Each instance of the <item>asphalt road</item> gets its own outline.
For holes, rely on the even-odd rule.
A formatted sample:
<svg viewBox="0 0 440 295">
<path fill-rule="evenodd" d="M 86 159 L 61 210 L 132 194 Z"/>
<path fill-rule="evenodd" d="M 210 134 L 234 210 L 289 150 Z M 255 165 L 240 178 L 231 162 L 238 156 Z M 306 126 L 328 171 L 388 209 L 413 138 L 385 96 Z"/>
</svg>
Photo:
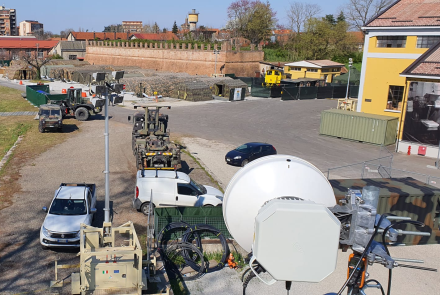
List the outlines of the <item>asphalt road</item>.
<svg viewBox="0 0 440 295">
<path fill-rule="evenodd" d="M 22 85 L 20 85 L 11 81 L 6 81 L 8 80 L 1 79 L 0 82 L 0 86 L 3 86 L 12 88 L 23 91 L 24 93 L 26 90 L 26 86 Z"/>
<path fill-rule="evenodd" d="M 259 141 L 271 143 L 275 146 L 279 154 L 287 154 L 299 157 L 311 162 L 322 171 L 332 168 L 360 162 L 386 156 L 393 155 L 393 168 L 408 170 L 440 177 L 440 170 L 428 169 L 426 165 L 434 165 L 434 159 L 394 153 L 394 145 L 388 146 L 386 150 L 374 145 L 319 135 L 320 119 L 320 113 L 324 110 L 336 107 L 336 101 L 330 100 L 281 101 L 280 99 L 262 99 L 256 100 L 210 104 L 199 104 L 192 106 L 180 106 L 160 111 L 170 115 L 169 126 L 171 133 L 186 137 L 194 137 L 217 141 L 234 146 L 253 141 Z M 110 107 L 109 113 L 113 120 L 123 123 L 128 123 L 127 116 L 139 110 L 117 107 Z M 357 178 L 361 178 L 361 165 L 341 171 L 335 171 L 335 174 Z M 423 180 L 424 178 L 399 172 L 398 177 L 411 176 Z M 382 159 L 381 164 L 387 164 L 390 162 Z"/>
</svg>

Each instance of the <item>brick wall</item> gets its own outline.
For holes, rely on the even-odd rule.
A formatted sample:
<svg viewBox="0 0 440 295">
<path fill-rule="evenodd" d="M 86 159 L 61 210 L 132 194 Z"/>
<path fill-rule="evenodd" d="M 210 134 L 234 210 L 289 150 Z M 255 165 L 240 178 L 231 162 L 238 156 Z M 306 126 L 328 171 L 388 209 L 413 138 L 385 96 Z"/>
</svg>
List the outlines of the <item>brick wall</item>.
<svg viewBox="0 0 440 295">
<path fill-rule="evenodd" d="M 210 47 L 204 50 L 191 46 L 192 49 L 185 49 L 190 47 L 188 44 L 181 49 L 171 49 L 167 46 L 160 44 L 152 44 L 151 48 L 141 43 L 127 43 L 117 45 L 113 42 L 89 41 L 86 53 L 85 60 L 92 64 L 108 64 L 118 66 L 137 66 L 147 69 L 155 69 L 159 71 L 180 72 L 184 72 L 194 75 L 210 75 L 214 73 L 215 65 L 215 55 Z M 222 73 L 226 74 L 233 73 L 237 76 L 247 76 L 251 77 L 255 76 L 255 72 L 259 70 L 259 62 L 263 60 L 264 54 L 261 50 L 245 51 L 235 50 L 237 51 L 227 50 L 231 46 L 223 45 L 219 55 L 217 55 L 217 73 L 220 73 L 220 66 L 225 65 Z"/>
</svg>

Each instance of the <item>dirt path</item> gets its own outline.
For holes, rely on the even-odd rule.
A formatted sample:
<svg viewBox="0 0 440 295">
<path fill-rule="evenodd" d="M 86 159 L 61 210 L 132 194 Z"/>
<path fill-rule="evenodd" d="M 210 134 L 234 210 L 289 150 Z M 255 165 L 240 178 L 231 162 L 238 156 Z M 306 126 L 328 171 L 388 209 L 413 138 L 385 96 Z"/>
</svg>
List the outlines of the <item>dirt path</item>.
<svg viewBox="0 0 440 295">
<path fill-rule="evenodd" d="M 104 189 L 104 124 L 102 120 L 86 121 L 81 125 L 82 132 L 73 135 L 64 142 L 50 149 L 31 161 L 20 170 L 20 184 L 23 190 L 12 197 L 13 205 L 0 211 L 0 219 L 2 226 L 0 230 L 0 294 L 13 294 L 32 291 L 36 293 L 46 292 L 50 280 L 54 280 L 54 262 L 57 258 L 62 263 L 78 263 L 77 250 L 68 251 L 64 250 L 42 250 L 39 243 L 39 231 L 46 214 L 40 208 L 50 205 L 54 192 L 62 182 L 79 182 L 96 183 L 98 196 L 97 207 L 98 211 L 94 225 L 101 226 L 103 221 Z M 130 220 L 134 222 L 138 235 L 144 234 L 146 230 L 146 217 L 132 208 L 132 200 L 135 184 L 135 173 L 134 158 L 131 151 L 131 125 L 110 121 L 110 187 L 111 205 L 113 209 L 113 223 L 116 227 Z M 206 173 L 196 165 L 194 161 L 187 155 L 183 154 L 183 163 L 187 173 L 199 183 L 213 185 Z M 59 271 L 59 277 L 66 276 L 74 270 Z"/>
</svg>

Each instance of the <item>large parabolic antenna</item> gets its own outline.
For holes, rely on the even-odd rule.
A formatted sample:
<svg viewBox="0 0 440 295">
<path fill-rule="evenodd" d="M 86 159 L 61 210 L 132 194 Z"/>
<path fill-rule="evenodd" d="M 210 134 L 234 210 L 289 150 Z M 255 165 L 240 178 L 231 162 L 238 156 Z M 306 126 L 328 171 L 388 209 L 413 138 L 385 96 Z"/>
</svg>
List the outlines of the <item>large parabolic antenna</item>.
<svg viewBox="0 0 440 295">
<path fill-rule="evenodd" d="M 329 207 L 333 207 L 336 203 L 333 190 L 329 182 L 319 169 L 310 163 L 304 160 L 293 156 L 285 155 L 274 155 L 261 158 L 250 163 L 236 173 L 228 185 L 224 196 L 223 205 L 223 214 L 225 222 L 230 233 L 241 247 L 250 253 L 254 237 L 254 230 L 255 218 L 262 207 L 267 201 L 278 198 L 285 197 L 294 197 L 309 201 Z"/>
</svg>

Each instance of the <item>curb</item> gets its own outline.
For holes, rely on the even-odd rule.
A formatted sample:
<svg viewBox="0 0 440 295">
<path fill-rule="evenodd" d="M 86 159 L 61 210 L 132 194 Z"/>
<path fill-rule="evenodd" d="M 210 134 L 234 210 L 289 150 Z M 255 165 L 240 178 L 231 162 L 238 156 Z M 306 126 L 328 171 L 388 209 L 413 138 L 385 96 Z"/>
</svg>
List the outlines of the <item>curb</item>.
<svg viewBox="0 0 440 295">
<path fill-rule="evenodd" d="M 15 143 L 14 144 L 5 155 L 0 162 L 0 171 L 1 171 L 3 167 L 7 162 L 10 157 L 18 144 L 19 143 L 22 141 L 23 137 L 24 136 L 19 136 Z"/>
</svg>

